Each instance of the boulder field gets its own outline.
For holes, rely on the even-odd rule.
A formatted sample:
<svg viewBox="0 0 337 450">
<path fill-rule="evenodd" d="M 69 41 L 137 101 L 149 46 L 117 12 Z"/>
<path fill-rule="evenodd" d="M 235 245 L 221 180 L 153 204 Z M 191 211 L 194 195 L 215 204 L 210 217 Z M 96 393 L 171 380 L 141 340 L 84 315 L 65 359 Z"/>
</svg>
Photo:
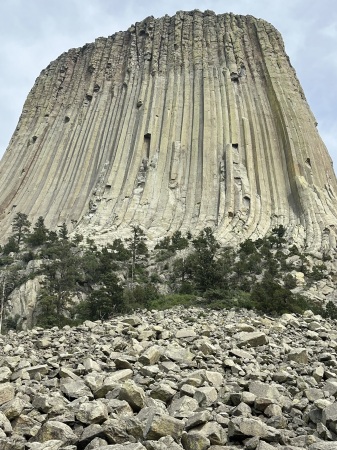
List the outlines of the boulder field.
<svg viewBox="0 0 337 450">
<path fill-rule="evenodd" d="M 123 450 L 207 450 L 274 450 L 332 450 L 337 448 L 337 363 L 336 359 L 337 337 L 336 323 L 308 311 L 302 316 L 287 314 L 277 318 L 258 315 L 251 311 L 189 309 L 178 308 L 164 311 L 140 311 L 136 314 L 115 317 L 105 322 L 87 322 L 75 328 L 32 329 L 1 336 L 0 365 L 0 448 L 4 450 Z"/>
</svg>

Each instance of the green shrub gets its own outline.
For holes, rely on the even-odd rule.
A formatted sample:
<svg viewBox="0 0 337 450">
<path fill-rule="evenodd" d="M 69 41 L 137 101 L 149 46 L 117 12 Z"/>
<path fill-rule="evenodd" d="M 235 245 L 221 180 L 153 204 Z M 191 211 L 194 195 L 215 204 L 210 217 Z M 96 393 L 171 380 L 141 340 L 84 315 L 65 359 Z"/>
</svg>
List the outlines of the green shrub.
<svg viewBox="0 0 337 450">
<path fill-rule="evenodd" d="M 197 298 L 195 295 L 183 294 L 170 294 L 166 295 L 161 295 L 156 298 L 148 302 L 147 308 L 152 309 L 163 310 L 172 308 L 178 306 L 183 306 L 187 307 L 191 306 L 195 306 Z"/>
</svg>

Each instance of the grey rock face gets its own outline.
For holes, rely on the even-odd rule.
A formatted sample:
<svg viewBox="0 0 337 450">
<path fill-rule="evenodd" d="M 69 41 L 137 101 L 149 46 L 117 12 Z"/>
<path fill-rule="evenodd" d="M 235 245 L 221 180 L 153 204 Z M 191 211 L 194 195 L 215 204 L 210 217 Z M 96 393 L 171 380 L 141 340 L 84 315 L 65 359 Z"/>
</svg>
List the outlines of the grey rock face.
<svg viewBox="0 0 337 450">
<path fill-rule="evenodd" d="M 314 118 L 285 51 L 282 37 L 272 25 L 254 17 L 195 10 L 157 19 L 151 16 L 124 31 L 64 53 L 41 72 L 23 107 L 23 112 L 7 151 L 0 163 L 0 218 L 2 234 L 11 229 L 11 222 L 17 210 L 29 214 L 32 224 L 42 215 L 48 228 L 55 229 L 64 220 L 79 233 L 93 236 L 101 243 L 111 242 L 112 237 L 129 235 L 130 227 L 135 221 L 143 224 L 153 242 L 168 230 L 198 230 L 214 225 L 220 239 L 236 244 L 250 236 L 254 240 L 281 222 L 289 229 L 296 244 L 305 244 L 308 252 L 325 252 L 336 247 L 337 185 L 330 158 L 318 134 Z"/>
<path fill-rule="evenodd" d="M 0 448 L 12 450 L 93 450 L 97 449 L 162 450 L 235 450 L 332 450 L 337 439 L 336 379 L 337 369 L 333 355 L 337 345 L 336 323 L 308 313 L 303 316 L 285 315 L 279 318 L 263 317 L 249 311 L 202 311 L 197 308 L 179 308 L 161 312 L 139 311 L 137 316 L 120 316 L 106 322 L 88 322 L 75 328 L 34 329 L 1 337 L 0 358 L 0 373 L 4 374 L 0 387 Z M 313 338 L 302 332 L 309 323 L 319 323 L 322 337 Z M 191 329 L 197 337 L 207 335 L 207 341 L 211 343 L 211 351 L 201 351 L 206 340 L 192 337 Z M 189 330 L 189 338 L 182 338 L 178 330 Z M 20 346 L 20 356 L 15 354 Z M 159 326 L 162 333 L 155 333 Z"/>
</svg>

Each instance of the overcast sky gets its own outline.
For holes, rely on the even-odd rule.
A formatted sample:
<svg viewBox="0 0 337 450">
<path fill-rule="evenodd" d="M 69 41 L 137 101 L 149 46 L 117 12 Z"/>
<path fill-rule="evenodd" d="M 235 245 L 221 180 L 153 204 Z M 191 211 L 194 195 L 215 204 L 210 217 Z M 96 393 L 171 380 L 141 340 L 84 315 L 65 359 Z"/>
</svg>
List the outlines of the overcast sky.
<svg viewBox="0 0 337 450">
<path fill-rule="evenodd" d="M 320 133 L 334 161 L 335 172 L 337 167 L 337 0 L 203 0 L 173 1 L 135 0 L 0 0 L 0 68 L 0 158 L 4 152 L 17 124 L 25 100 L 35 80 L 43 68 L 65 51 L 92 42 L 99 36 L 108 36 L 117 31 L 124 31 L 132 24 L 149 16 L 160 17 L 166 14 L 173 15 L 177 10 L 209 9 L 219 13 L 231 12 L 241 14 L 249 14 L 266 20 L 273 24 L 282 34 L 287 52 L 300 80 L 310 106 L 317 120 Z"/>
</svg>

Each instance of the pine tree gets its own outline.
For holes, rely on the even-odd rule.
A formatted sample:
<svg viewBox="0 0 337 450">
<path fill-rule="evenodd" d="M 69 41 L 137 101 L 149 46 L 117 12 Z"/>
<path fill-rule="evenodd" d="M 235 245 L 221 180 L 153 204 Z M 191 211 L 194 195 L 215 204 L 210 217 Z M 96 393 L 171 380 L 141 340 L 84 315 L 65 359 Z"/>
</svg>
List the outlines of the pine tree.
<svg viewBox="0 0 337 450">
<path fill-rule="evenodd" d="M 19 212 L 18 212 L 14 218 L 12 224 L 12 230 L 14 234 L 14 236 L 18 245 L 21 243 L 25 236 L 25 235 L 29 233 L 29 229 L 31 224 L 26 214 Z"/>
<path fill-rule="evenodd" d="M 138 226 L 132 226 L 132 237 L 127 240 L 129 244 L 128 247 L 131 253 L 131 287 L 133 287 L 135 280 L 135 276 L 136 268 L 140 266 L 141 262 L 144 257 L 148 257 L 148 249 L 145 242 L 146 238 L 144 231 Z"/>
<path fill-rule="evenodd" d="M 30 244 L 35 247 L 42 245 L 46 242 L 48 238 L 49 232 L 44 223 L 44 219 L 41 215 L 34 225 L 32 233 L 30 235 L 27 240 L 29 244 Z"/>
</svg>

